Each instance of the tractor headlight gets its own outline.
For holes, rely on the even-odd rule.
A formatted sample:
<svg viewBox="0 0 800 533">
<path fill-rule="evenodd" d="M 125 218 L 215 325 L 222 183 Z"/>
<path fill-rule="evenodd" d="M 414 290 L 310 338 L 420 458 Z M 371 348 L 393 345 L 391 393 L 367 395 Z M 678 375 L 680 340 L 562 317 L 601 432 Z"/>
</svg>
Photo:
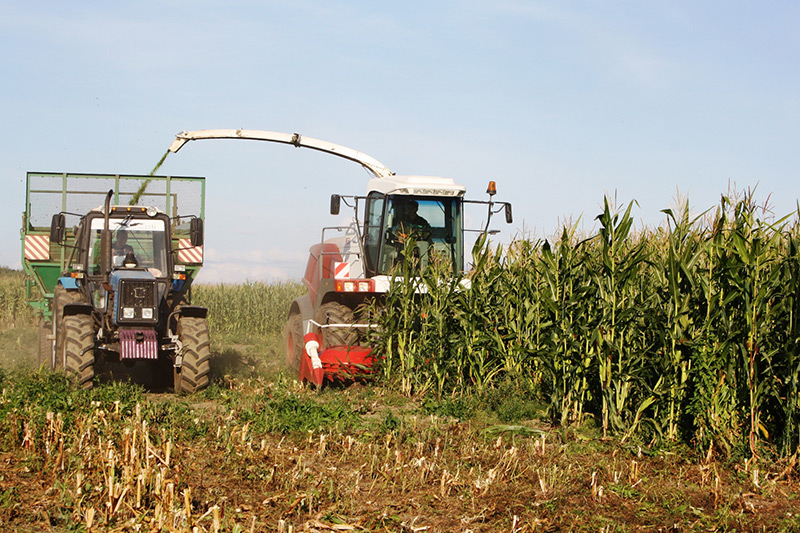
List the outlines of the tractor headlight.
<svg viewBox="0 0 800 533">
<path fill-rule="evenodd" d="M 153 308 L 143 308 L 142 311 L 142 318 L 145 319 L 149 320 L 153 318 Z"/>
<path fill-rule="evenodd" d="M 134 308 L 130 307 L 123 307 L 122 311 L 123 313 L 123 318 L 126 319 L 133 319 L 135 316 L 135 312 Z"/>
<path fill-rule="evenodd" d="M 344 283 L 344 292 L 354 292 L 355 290 L 355 283 L 351 281 L 347 281 L 345 282 Z"/>
</svg>

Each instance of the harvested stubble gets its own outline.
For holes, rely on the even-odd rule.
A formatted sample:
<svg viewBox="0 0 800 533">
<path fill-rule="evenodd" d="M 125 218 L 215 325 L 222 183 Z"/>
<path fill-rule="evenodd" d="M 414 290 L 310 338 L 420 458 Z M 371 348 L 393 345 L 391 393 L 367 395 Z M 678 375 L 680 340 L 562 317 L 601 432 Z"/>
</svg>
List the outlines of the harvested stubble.
<svg viewBox="0 0 800 533">
<path fill-rule="evenodd" d="M 25 399 L 14 383 L 4 381 L 0 407 L 6 414 L 0 425 L 15 447 L 0 450 L 5 466 L 0 479 L 0 495 L 11 494 L 13 505 L 0 505 L 0 524 L 27 529 L 56 529 L 178 531 L 297 531 L 306 530 L 403 531 L 507 530 L 528 531 L 557 526 L 567 530 L 613 527 L 757 527 L 766 524 L 791 526 L 791 500 L 780 496 L 797 488 L 782 470 L 792 465 L 753 461 L 744 464 L 742 476 L 713 460 L 689 460 L 679 453 L 647 457 L 607 439 L 571 440 L 546 428 L 521 433 L 520 426 L 497 426 L 484 431 L 470 423 L 410 412 L 396 414 L 392 424 L 380 390 L 313 392 L 291 383 L 258 383 L 256 387 L 217 390 L 194 409 L 180 401 L 126 394 L 123 386 L 102 397 L 103 390 L 73 392 L 63 410 L 39 412 L 47 397 Z M 737 510 L 743 494 L 757 512 Z M 672 502 L 693 508 L 681 511 Z M 293 414 L 287 414 L 286 405 L 294 406 Z"/>
</svg>

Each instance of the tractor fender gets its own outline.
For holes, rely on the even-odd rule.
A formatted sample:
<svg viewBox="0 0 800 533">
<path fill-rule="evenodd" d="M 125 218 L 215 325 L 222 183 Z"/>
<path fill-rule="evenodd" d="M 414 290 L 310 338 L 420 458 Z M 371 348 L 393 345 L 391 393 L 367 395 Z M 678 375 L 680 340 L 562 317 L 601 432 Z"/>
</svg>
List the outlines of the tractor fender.
<svg viewBox="0 0 800 533">
<path fill-rule="evenodd" d="M 206 307 L 190 305 L 183 305 L 177 310 L 177 314 L 183 317 L 202 318 L 207 318 L 208 310 Z"/>
<path fill-rule="evenodd" d="M 89 304 L 80 302 L 78 303 L 68 303 L 64 306 L 63 311 L 63 316 L 87 315 L 91 315 L 93 311 L 93 307 Z"/>
<path fill-rule="evenodd" d="M 69 276 L 63 276 L 59 278 L 59 282 L 65 289 L 70 290 L 78 290 L 79 288 L 77 283 L 77 279 Z"/>
<path fill-rule="evenodd" d="M 288 315 L 289 317 L 293 314 L 300 314 L 304 321 L 313 318 L 314 310 L 311 300 L 310 295 L 306 294 L 294 300 L 291 305 Z"/>
</svg>

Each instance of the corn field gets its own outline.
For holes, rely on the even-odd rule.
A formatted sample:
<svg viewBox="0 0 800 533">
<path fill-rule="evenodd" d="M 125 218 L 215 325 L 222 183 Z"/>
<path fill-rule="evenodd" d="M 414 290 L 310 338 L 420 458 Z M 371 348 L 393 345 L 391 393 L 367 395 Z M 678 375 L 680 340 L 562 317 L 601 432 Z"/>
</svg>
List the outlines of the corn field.
<svg viewBox="0 0 800 533">
<path fill-rule="evenodd" d="M 296 282 L 277 282 L 269 284 L 261 282 L 248 282 L 241 284 L 195 284 L 192 289 L 192 304 L 208 307 L 209 326 L 213 333 L 225 333 L 251 335 L 280 335 L 282 331 L 291 302 L 305 291 L 305 286 Z"/>
<path fill-rule="evenodd" d="M 620 209 L 606 199 L 596 234 L 581 238 L 575 226 L 565 225 L 555 239 L 538 240 L 520 239 L 504 249 L 491 249 L 481 240 L 474 250 L 469 285 L 451 279 L 446 269 L 431 268 L 416 278 L 412 257 L 402 268 L 386 301 L 387 312 L 377 314 L 381 327 L 373 340 L 380 351 L 382 376 L 410 395 L 432 391 L 441 396 L 480 391 L 511 379 L 547 404 L 552 422 L 565 426 L 595 420 L 604 433 L 640 443 L 667 441 L 683 442 L 730 456 L 792 455 L 800 443 L 800 336 L 798 317 L 800 298 L 799 231 L 797 217 L 774 218 L 747 193 L 722 197 L 718 207 L 692 218 L 687 202 L 678 208 L 664 210 L 665 224 L 654 230 L 633 232 L 632 204 Z"/>
<path fill-rule="evenodd" d="M 18 324 L 27 324 L 31 322 L 33 318 L 33 309 L 28 305 L 23 280 L 23 274 L 18 271 L 13 271 L 0 266 L 0 327 L 13 327 Z"/>
</svg>

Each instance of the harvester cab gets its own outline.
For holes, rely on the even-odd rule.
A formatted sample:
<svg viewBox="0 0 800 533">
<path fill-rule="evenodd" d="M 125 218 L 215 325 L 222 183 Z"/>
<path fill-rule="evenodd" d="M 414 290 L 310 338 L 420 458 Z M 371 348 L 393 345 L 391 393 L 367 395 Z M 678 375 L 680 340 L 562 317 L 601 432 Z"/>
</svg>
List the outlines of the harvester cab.
<svg viewBox="0 0 800 533">
<path fill-rule="evenodd" d="M 466 188 L 449 178 L 422 176 L 393 176 L 370 180 L 366 197 L 331 195 L 331 214 L 339 215 L 343 199 L 353 208 L 355 225 L 347 228 L 346 248 L 342 247 L 343 261 L 339 262 L 351 278 L 375 278 L 388 276 L 405 254 L 413 253 L 422 269 L 434 260 L 448 264 L 455 274 L 464 270 L 465 232 L 488 232 L 488 223 L 494 214 L 503 209 L 507 223 L 512 222 L 511 204 L 491 201 L 496 189 L 494 182 L 489 183 L 490 200 L 485 202 L 464 200 Z M 464 229 L 464 209 L 466 204 L 484 204 L 488 206 L 487 225 L 484 230 Z M 363 219 L 359 219 L 359 203 L 364 204 Z M 375 283 L 385 283 L 386 279 L 378 279 Z M 325 228 L 329 230 L 339 230 L 342 228 Z"/>
<path fill-rule="evenodd" d="M 27 275 L 29 300 L 40 316 L 40 362 L 52 368 L 62 368 L 84 388 L 92 387 L 97 360 L 125 362 L 149 361 L 155 372 L 167 371 L 171 366 L 175 392 L 194 392 L 208 385 L 210 351 L 205 308 L 190 305 L 191 284 L 202 263 L 204 182 L 202 178 L 176 178 L 152 176 L 112 176 L 28 173 L 28 207 L 23 218 L 24 264 Z M 41 225 L 41 211 L 60 203 L 63 208 L 51 217 L 49 230 Z M 102 197 L 102 205 L 80 215 L 72 209 Z M 187 204 L 200 209 L 195 213 L 185 215 L 178 207 L 178 197 Z M 142 196 L 155 203 L 147 206 L 136 205 Z M 110 184 L 112 188 L 104 192 L 92 188 Z M 68 217 L 77 220 L 74 226 L 67 226 Z"/>
</svg>

